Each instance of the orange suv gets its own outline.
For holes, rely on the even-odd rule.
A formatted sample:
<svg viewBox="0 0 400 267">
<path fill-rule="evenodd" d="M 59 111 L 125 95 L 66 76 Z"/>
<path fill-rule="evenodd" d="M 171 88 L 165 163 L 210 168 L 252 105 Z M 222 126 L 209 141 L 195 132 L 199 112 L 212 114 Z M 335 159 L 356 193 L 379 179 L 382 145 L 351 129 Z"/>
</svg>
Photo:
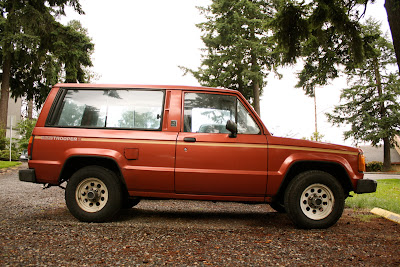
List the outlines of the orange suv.
<svg viewBox="0 0 400 267">
<path fill-rule="evenodd" d="M 297 226 L 303 228 L 326 228 L 336 223 L 344 210 L 344 203 L 350 192 L 365 193 L 376 191 L 376 181 L 363 179 L 365 168 L 364 157 L 360 149 L 337 145 L 285 138 L 272 136 L 249 104 L 238 91 L 212 88 L 175 86 L 70 84 L 57 84 L 51 90 L 33 131 L 29 146 L 29 169 L 20 170 L 19 177 L 21 181 L 45 184 L 46 188 L 67 182 L 65 197 L 68 209 L 79 220 L 89 222 L 101 222 L 109 220 L 122 208 L 130 208 L 146 198 L 180 199 L 268 203 L 277 211 L 286 212 Z"/>
</svg>

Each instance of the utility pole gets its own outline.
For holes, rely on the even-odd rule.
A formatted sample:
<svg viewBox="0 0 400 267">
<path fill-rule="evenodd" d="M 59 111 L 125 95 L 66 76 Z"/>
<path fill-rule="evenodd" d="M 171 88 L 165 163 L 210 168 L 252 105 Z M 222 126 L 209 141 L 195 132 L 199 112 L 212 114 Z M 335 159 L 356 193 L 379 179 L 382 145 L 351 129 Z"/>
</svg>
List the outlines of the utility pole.
<svg viewBox="0 0 400 267">
<path fill-rule="evenodd" d="M 12 159 L 12 126 L 13 122 L 12 117 L 14 116 L 10 116 L 10 138 L 9 153 L 9 160 L 11 163 Z"/>
<path fill-rule="evenodd" d="M 316 92 L 316 88 L 314 88 L 314 103 L 315 119 L 315 133 L 318 133 L 317 124 L 317 105 Z"/>
</svg>

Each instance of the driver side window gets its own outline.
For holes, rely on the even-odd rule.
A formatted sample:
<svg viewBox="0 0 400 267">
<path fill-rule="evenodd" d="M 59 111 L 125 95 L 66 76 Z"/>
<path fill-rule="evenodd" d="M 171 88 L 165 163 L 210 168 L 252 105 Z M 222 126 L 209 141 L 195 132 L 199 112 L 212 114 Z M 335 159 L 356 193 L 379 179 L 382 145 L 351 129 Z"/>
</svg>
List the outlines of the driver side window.
<svg viewBox="0 0 400 267">
<path fill-rule="evenodd" d="M 225 128 L 227 120 L 235 120 L 235 97 L 231 96 L 214 94 L 196 93 L 185 93 L 184 112 L 184 132 L 211 133 L 230 133 Z"/>
<path fill-rule="evenodd" d="M 184 108 L 184 132 L 209 133 L 221 133 L 226 134 L 230 132 L 226 129 L 226 124 L 229 119 L 237 123 L 239 134 L 260 134 L 260 129 L 246 109 L 235 96 L 203 93 L 185 93 Z"/>
<path fill-rule="evenodd" d="M 240 101 L 237 101 L 237 122 L 238 134 L 260 134 L 261 132 L 259 127 L 252 117 Z"/>
</svg>

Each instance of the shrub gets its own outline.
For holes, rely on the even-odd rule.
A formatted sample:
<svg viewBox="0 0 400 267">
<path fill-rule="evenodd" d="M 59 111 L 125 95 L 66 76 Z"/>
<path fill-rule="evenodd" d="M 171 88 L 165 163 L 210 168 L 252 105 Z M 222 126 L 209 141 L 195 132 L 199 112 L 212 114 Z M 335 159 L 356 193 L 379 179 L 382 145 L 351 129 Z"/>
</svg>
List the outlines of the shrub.
<svg viewBox="0 0 400 267">
<path fill-rule="evenodd" d="M 19 146 L 19 148 L 20 150 L 25 149 L 27 149 L 29 141 L 30 138 L 34 127 L 35 127 L 37 120 L 35 119 L 25 119 L 18 123 L 18 124 L 17 128 L 20 135 L 20 139 L 17 141 Z"/>
<path fill-rule="evenodd" d="M 383 162 L 373 161 L 366 164 L 366 171 L 369 172 L 378 172 L 382 171 L 383 167 L 383 163 L 381 163 Z"/>
<path fill-rule="evenodd" d="M 6 149 L 6 145 L 7 145 L 8 138 L 6 138 L 6 135 L 5 130 L 0 127 L 0 150 L 2 150 Z"/>
<path fill-rule="evenodd" d="M 8 161 L 10 156 L 10 151 L 8 150 L 0 150 L 0 160 L 3 160 Z M 11 158 L 14 162 L 15 161 L 19 160 L 19 157 L 16 151 L 14 150 L 12 150 L 11 154 Z"/>
</svg>

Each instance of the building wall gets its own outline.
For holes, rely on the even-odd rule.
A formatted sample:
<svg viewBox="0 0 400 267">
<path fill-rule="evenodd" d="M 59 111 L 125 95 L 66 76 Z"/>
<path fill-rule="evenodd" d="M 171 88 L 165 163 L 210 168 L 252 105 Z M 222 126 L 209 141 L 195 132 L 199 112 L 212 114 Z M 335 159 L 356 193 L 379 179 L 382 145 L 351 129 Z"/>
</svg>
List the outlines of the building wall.
<svg viewBox="0 0 400 267">
<path fill-rule="evenodd" d="M 6 137 L 9 138 L 12 136 L 12 138 L 20 138 L 18 131 L 15 130 L 15 128 L 22 118 L 21 113 L 22 103 L 22 99 L 18 98 L 16 102 L 13 98 L 10 98 L 8 102 L 7 126 L 6 131 Z M 0 71 L 0 87 L 1 85 L 1 80 L 2 74 Z M 11 131 L 11 127 L 12 125 L 12 129 Z"/>
<path fill-rule="evenodd" d="M 398 153 L 400 156 L 400 136 L 396 135 L 394 139 L 397 144 L 395 147 L 395 149 Z"/>
<path fill-rule="evenodd" d="M 17 125 L 21 120 L 21 116 L 22 100 L 21 98 L 18 98 L 16 102 L 15 100 L 10 98 L 9 100 L 8 107 L 7 125 L 7 129 L 6 134 L 7 138 L 11 138 L 9 137 L 12 136 L 12 138 L 19 138 L 19 135 L 17 130 L 15 129 Z M 12 125 L 12 132 L 10 132 L 11 128 Z"/>
<path fill-rule="evenodd" d="M 366 162 L 376 161 L 383 162 L 384 153 L 383 152 L 383 147 L 362 146 L 361 148 L 363 151 L 366 158 Z M 400 155 L 394 148 L 390 150 L 391 154 L 391 162 L 394 163 L 400 162 Z"/>
</svg>

